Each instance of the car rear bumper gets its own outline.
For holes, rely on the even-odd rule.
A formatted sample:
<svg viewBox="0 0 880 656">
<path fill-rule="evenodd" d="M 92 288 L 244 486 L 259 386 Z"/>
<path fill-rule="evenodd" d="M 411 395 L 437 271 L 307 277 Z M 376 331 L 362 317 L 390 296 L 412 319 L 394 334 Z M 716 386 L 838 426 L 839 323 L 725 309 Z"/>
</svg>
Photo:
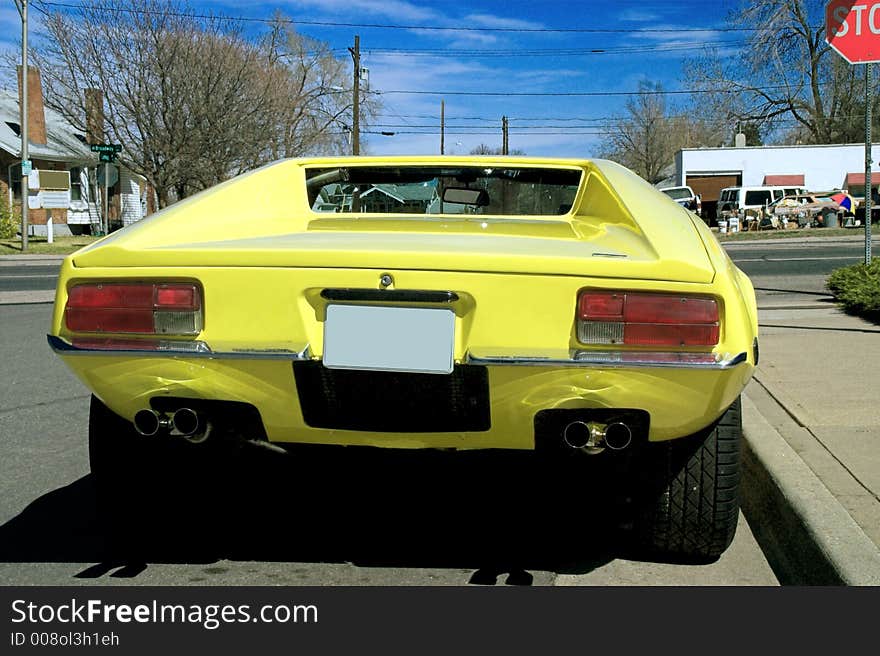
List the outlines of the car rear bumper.
<svg viewBox="0 0 880 656">
<path fill-rule="evenodd" d="M 359 377 L 333 379 L 334 389 L 318 389 L 312 379 L 301 376 L 296 367 L 334 373 L 309 355 L 307 348 L 282 352 L 144 351 L 115 351 L 77 347 L 51 335 L 48 342 L 78 377 L 116 413 L 130 420 L 138 412 L 164 397 L 243 402 L 257 408 L 267 437 L 271 442 L 376 446 L 398 448 L 535 449 L 535 416 L 543 410 L 605 410 L 621 408 L 645 411 L 651 420 L 647 438 L 656 442 L 686 436 L 710 424 L 735 400 L 754 369 L 746 353 L 707 361 L 690 358 L 685 354 L 599 352 L 541 353 L 469 353 L 455 368 L 485 371 L 485 392 L 468 385 L 437 386 L 438 374 L 416 374 L 402 382 L 389 372 L 358 372 Z M 318 421 L 314 403 L 330 393 L 341 398 L 339 406 L 318 409 L 326 415 L 343 414 L 357 418 L 364 398 L 369 401 L 374 423 L 330 423 Z M 381 423 L 381 416 L 398 417 L 405 413 L 439 417 L 452 410 L 471 418 L 443 425 L 446 430 L 432 430 L 428 418 L 422 423 Z M 430 392 L 407 394 L 423 386 Z"/>
</svg>

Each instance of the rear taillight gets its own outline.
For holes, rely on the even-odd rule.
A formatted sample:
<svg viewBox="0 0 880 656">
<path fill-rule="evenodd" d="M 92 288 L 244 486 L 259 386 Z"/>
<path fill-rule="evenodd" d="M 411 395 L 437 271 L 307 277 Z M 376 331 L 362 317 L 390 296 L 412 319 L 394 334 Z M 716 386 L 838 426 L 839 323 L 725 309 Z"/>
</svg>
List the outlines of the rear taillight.
<svg viewBox="0 0 880 656">
<path fill-rule="evenodd" d="M 717 302 L 712 298 L 696 296 L 638 293 L 622 291 L 588 291 L 581 292 L 578 300 L 577 319 L 578 340 L 584 344 L 615 344 L 639 346 L 715 346 L 719 339 L 719 315 Z"/>
<path fill-rule="evenodd" d="M 89 283 L 75 285 L 69 289 L 65 315 L 67 329 L 74 332 L 178 335 L 196 335 L 202 330 L 203 316 L 200 288 L 192 283 Z"/>
</svg>

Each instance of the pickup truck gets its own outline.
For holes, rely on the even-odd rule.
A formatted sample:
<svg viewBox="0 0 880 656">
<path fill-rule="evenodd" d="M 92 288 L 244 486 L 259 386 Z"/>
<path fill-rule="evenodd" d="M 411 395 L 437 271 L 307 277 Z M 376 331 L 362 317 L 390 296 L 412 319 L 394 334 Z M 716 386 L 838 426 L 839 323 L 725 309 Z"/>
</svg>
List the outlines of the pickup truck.
<svg viewBox="0 0 880 656">
<path fill-rule="evenodd" d="M 701 197 L 695 193 L 689 186 L 680 186 L 676 187 L 665 187 L 658 190 L 666 194 L 671 198 L 684 207 L 700 215 L 702 207 Z"/>
</svg>

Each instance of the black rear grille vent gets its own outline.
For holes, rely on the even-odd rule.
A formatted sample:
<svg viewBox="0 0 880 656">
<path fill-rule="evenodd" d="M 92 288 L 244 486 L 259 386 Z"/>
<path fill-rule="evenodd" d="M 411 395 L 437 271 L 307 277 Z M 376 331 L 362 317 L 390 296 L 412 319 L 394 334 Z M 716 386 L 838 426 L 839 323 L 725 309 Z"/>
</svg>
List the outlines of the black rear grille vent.
<svg viewBox="0 0 880 656">
<path fill-rule="evenodd" d="M 487 368 L 481 366 L 458 365 L 450 375 L 331 369 L 326 368 L 319 360 L 293 363 L 296 385 L 305 423 L 316 428 L 388 432 L 475 432 L 487 430 L 491 427 Z"/>
</svg>

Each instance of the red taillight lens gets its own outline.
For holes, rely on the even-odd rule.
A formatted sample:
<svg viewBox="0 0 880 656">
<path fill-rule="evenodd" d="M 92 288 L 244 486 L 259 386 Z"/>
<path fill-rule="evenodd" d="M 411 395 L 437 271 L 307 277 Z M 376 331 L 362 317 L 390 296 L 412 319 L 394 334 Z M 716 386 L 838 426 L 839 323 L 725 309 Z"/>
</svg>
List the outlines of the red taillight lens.
<svg viewBox="0 0 880 656">
<path fill-rule="evenodd" d="M 578 300 L 578 339 L 584 344 L 618 344 L 642 346 L 713 346 L 717 344 L 720 336 L 718 304 L 713 298 L 663 294 L 651 294 L 627 292 L 587 291 L 581 294 Z"/>
<path fill-rule="evenodd" d="M 65 313 L 66 328 L 74 332 L 193 335 L 200 332 L 202 324 L 201 295 L 198 285 L 182 283 L 90 283 L 76 285 L 70 288 Z"/>
<path fill-rule="evenodd" d="M 67 308 L 153 308 L 153 285 L 112 284 L 104 285 L 82 284 L 73 287 L 69 290 Z"/>
<path fill-rule="evenodd" d="M 623 313 L 625 296 L 623 293 L 607 292 L 599 292 L 595 293 L 585 293 L 581 295 L 579 302 L 579 315 L 581 319 L 598 320 L 606 320 L 610 321 L 623 320 Z"/>
<path fill-rule="evenodd" d="M 169 284 L 156 287 L 156 308 L 175 310 L 196 310 L 200 309 L 200 299 L 197 286 L 191 285 L 171 285 Z"/>
</svg>

